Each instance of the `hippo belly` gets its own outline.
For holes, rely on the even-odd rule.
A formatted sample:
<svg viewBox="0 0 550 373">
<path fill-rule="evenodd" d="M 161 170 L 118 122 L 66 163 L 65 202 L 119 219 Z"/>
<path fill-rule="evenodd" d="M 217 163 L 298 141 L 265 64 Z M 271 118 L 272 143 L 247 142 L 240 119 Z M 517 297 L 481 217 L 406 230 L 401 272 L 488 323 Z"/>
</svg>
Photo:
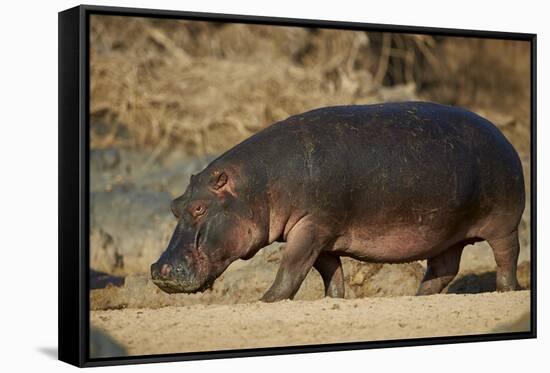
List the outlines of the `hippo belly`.
<svg viewBox="0 0 550 373">
<path fill-rule="evenodd" d="M 416 226 L 404 226 L 390 229 L 385 234 L 373 234 L 371 230 L 364 228 L 350 231 L 335 242 L 334 246 L 326 252 L 338 254 L 342 256 L 348 256 L 364 261 L 382 263 L 403 263 L 423 259 L 436 255 L 449 247 L 456 239 L 453 232 L 438 232 L 427 229 L 423 230 Z"/>
</svg>

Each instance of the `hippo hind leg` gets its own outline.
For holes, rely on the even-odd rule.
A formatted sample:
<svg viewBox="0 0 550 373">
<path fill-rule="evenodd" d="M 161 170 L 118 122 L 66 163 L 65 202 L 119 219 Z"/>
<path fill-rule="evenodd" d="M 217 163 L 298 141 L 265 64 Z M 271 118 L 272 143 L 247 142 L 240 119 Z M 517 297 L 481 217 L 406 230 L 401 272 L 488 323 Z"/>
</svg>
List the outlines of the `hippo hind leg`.
<svg viewBox="0 0 550 373">
<path fill-rule="evenodd" d="M 486 239 L 493 250 L 495 259 L 497 266 L 496 287 L 497 291 L 508 291 L 520 289 L 517 279 L 517 265 L 519 254 L 519 244 L 518 233 L 517 230 L 508 235 L 497 239 Z"/>
<path fill-rule="evenodd" d="M 345 291 L 343 270 L 340 257 L 321 253 L 314 264 L 314 268 L 318 271 L 322 278 L 325 289 L 325 296 L 336 298 L 344 298 Z"/>
<path fill-rule="evenodd" d="M 459 266 L 462 253 L 465 243 L 463 242 L 459 242 L 437 256 L 428 259 L 426 272 L 417 292 L 417 295 L 430 295 L 440 293 L 455 277 L 459 270 Z"/>
</svg>

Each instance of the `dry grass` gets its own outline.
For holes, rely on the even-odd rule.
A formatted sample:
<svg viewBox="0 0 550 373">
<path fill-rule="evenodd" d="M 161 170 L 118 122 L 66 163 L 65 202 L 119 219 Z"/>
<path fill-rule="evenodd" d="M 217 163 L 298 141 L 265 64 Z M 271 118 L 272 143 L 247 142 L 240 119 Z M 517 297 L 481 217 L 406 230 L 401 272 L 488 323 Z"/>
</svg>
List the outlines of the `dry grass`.
<svg viewBox="0 0 550 373">
<path fill-rule="evenodd" d="M 382 56 L 373 56 L 367 33 L 234 24 L 220 25 L 199 22 L 167 21 L 103 16 L 92 20 L 91 78 L 92 147 L 99 148 L 114 146 L 153 146 L 158 153 L 168 150 L 176 144 L 189 155 L 220 152 L 269 124 L 305 110 L 328 105 L 378 102 L 389 98 L 393 93 L 379 89 L 388 68 L 387 58 L 396 51 L 387 50 Z M 402 89 L 402 99 L 414 98 L 414 86 L 410 84 Z M 414 35 L 409 37 L 415 44 L 423 45 L 428 38 Z M 379 65 L 374 76 L 368 69 L 370 64 Z"/>
<path fill-rule="evenodd" d="M 91 144 L 93 148 L 126 147 L 147 149 L 154 157 L 176 149 L 191 156 L 220 153 L 269 124 L 297 113 L 321 106 L 415 99 L 420 87 L 423 98 L 441 102 L 462 105 L 478 111 L 513 111 L 514 121 L 527 128 L 529 111 L 528 80 L 528 55 L 524 46 L 513 42 L 451 38 L 436 38 L 421 35 L 374 33 L 302 28 L 196 22 L 103 16 L 93 16 L 91 23 L 91 107 L 92 123 Z M 528 144 L 528 132 L 523 131 L 520 142 Z"/>
</svg>

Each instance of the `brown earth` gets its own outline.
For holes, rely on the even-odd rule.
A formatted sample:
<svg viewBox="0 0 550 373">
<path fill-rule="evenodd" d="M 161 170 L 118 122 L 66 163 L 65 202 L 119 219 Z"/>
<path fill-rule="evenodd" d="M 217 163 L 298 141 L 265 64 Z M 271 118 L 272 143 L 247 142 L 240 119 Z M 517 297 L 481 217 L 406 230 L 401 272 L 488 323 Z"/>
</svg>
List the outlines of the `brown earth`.
<svg viewBox="0 0 550 373">
<path fill-rule="evenodd" d="M 233 305 L 200 305 L 162 308 L 157 310 L 147 309 L 133 309 L 98 311 L 92 312 L 91 321 L 96 327 L 109 333 L 114 339 L 127 348 L 129 355 L 154 354 L 300 345 L 450 336 L 472 335 L 499 332 L 528 331 L 530 326 L 524 319 L 530 308 L 530 291 L 518 291 L 510 293 L 488 293 L 472 295 L 436 295 L 424 297 L 371 298 L 348 300 L 337 300 L 329 298 L 313 301 L 284 301 L 273 304 L 267 304 L 259 302 Z"/>
</svg>

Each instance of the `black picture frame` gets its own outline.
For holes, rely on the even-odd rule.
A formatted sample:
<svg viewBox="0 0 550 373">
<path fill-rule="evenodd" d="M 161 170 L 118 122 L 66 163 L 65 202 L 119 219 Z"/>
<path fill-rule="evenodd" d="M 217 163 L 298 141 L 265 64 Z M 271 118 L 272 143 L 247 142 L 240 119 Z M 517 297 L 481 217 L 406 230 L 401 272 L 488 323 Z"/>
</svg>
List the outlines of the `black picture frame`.
<svg viewBox="0 0 550 373">
<path fill-rule="evenodd" d="M 536 338 L 537 332 L 536 219 L 536 173 L 537 169 L 536 148 L 536 44 L 537 38 L 536 34 L 376 24 L 349 22 L 204 13 L 162 10 L 81 5 L 59 13 L 59 68 L 58 72 L 59 92 L 59 305 L 59 360 L 81 367 L 192 360 L 318 352 L 457 343 Z M 89 39 L 89 17 L 96 14 L 229 22 L 374 31 L 517 40 L 528 41 L 531 47 L 531 227 L 531 330 L 526 332 L 397 340 L 252 349 L 93 359 L 89 358 L 88 344 L 89 330 L 89 288 L 88 284 L 89 260 L 89 98 L 90 94 Z"/>
</svg>

